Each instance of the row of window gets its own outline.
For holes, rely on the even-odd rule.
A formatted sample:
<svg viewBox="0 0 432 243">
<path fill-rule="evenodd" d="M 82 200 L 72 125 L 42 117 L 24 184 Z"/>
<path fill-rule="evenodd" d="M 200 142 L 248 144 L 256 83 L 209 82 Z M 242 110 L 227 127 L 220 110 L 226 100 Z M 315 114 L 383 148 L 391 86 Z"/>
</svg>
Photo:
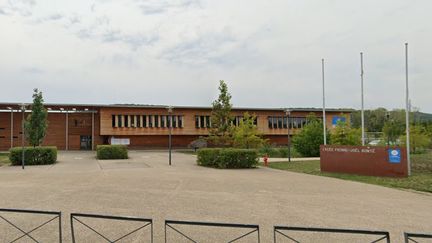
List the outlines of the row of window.
<svg viewBox="0 0 432 243">
<path fill-rule="evenodd" d="M 183 120 L 183 116 L 179 115 L 122 115 L 112 115 L 112 127 L 117 127 L 140 128 L 145 128 L 149 127 L 164 128 L 170 127 L 177 128 L 183 128 L 184 124 Z"/>
<path fill-rule="evenodd" d="M 118 115 L 112 115 L 112 127 L 129 127 L 127 128 L 154 127 L 167 128 L 171 123 L 173 128 L 184 128 L 184 117 L 181 115 Z M 286 116 L 268 116 L 268 127 L 271 129 L 286 129 L 289 123 L 289 128 L 303 128 L 307 123 L 307 119 L 304 117 L 290 117 L 289 122 Z M 203 115 L 196 115 L 195 118 L 195 128 L 211 128 L 211 117 Z M 235 116 L 231 122 L 232 125 L 238 126 L 243 118 L 243 116 Z M 257 125 L 257 118 L 255 116 L 254 125 Z"/>
<path fill-rule="evenodd" d="M 298 128 L 303 128 L 308 122 L 306 118 L 304 117 L 290 117 L 289 122 L 286 116 L 269 116 L 268 119 L 268 127 L 272 129 L 286 129 L 289 124 L 289 127 L 293 129 Z"/>
<path fill-rule="evenodd" d="M 199 115 L 195 116 L 195 127 L 198 128 L 210 128 L 211 126 L 211 117 L 209 116 L 208 116 Z M 240 122 L 243 118 L 243 116 L 235 116 L 231 122 L 232 125 L 239 126 Z M 254 121 L 254 125 L 257 125 L 257 117 L 255 117 Z"/>
</svg>

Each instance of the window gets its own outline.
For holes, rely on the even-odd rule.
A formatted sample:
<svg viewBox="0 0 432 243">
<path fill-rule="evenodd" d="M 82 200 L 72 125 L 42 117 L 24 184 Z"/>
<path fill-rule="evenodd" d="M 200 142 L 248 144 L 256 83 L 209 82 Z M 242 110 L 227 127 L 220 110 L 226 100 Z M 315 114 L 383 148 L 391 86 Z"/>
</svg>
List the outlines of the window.
<svg viewBox="0 0 432 243">
<path fill-rule="evenodd" d="M 122 116 L 124 117 L 124 127 L 129 127 L 129 116 L 127 115 Z"/>
<path fill-rule="evenodd" d="M 210 116 L 205 116 L 206 123 L 206 127 L 209 128 L 211 127 L 211 121 Z"/>
<path fill-rule="evenodd" d="M 283 117 L 283 128 L 287 128 L 287 117 Z"/>
<path fill-rule="evenodd" d="M 160 116 L 156 115 L 154 117 L 154 125 L 155 127 L 159 127 L 159 117 Z"/>
<path fill-rule="evenodd" d="M 116 123 L 115 120 L 116 116 L 114 115 L 112 115 L 112 127 L 116 127 Z"/>
<path fill-rule="evenodd" d="M 134 127 L 135 127 L 135 116 L 130 115 L 129 117 L 130 121 L 130 123 L 131 125 L 129 126 Z"/>
<path fill-rule="evenodd" d="M 274 128 L 278 128 L 277 124 L 278 122 L 278 118 L 277 117 L 273 117 L 272 122 L 273 122 L 272 127 Z"/>
<path fill-rule="evenodd" d="M 137 122 L 137 127 L 141 127 L 141 116 L 139 115 L 136 116 Z"/>
<path fill-rule="evenodd" d="M 122 115 L 119 115 L 117 116 L 118 120 L 118 125 L 116 126 L 120 127 L 123 127 L 122 120 Z"/>
<path fill-rule="evenodd" d="M 153 115 L 149 115 L 148 118 L 148 127 L 153 127 Z"/>
<path fill-rule="evenodd" d="M 174 128 L 178 127 L 177 126 L 176 116 L 171 116 L 172 122 L 172 127 Z"/>
<path fill-rule="evenodd" d="M 200 127 L 204 128 L 205 126 L 205 116 L 200 116 Z"/>
<path fill-rule="evenodd" d="M 272 119 L 274 119 L 272 117 L 268 117 L 268 126 L 269 128 L 273 128 L 273 123 Z"/>
<path fill-rule="evenodd" d="M 166 123 L 166 116 L 165 115 L 161 115 L 160 119 L 161 117 L 160 123 L 162 128 L 164 128 Z"/>
<path fill-rule="evenodd" d="M 172 116 L 167 116 L 167 126 L 168 128 L 172 127 Z"/>
<path fill-rule="evenodd" d="M 147 127 L 147 117 L 148 116 L 144 115 L 142 117 L 142 127 Z"/>
<path fill-rule="evenodd" d="M 195 116 L 195 126 L 196 128 L 200 128 L 200 127 L 199 124 L 200 126 L 199 120 L 199 116 Z"/>
<path fill-rule="evenodd" d="M 280 128 L 284 127 L 283 126 L 282 123 L 283 125 L 283 117 L 278 117 L 277 127 Z"/>
<path fill-rule="evenodd" d="M 178 127 L 181 128 L 183 127 L 183 116 L 178 116 Z"/>
</svg>

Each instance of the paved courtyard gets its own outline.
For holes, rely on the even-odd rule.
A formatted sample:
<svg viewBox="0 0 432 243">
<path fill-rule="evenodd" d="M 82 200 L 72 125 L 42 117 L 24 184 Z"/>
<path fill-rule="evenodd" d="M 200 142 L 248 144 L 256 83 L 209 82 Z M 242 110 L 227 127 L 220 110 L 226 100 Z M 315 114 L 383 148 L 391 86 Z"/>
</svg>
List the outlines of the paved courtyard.
<svg viewBox="0 0 432 243">
<path fill-rule="evenodd" d="M 196 156 L 179 153 L 173 153 L 173 165 L 168 167 L 168 153 L 162 152 L 130 151 L 130 160 L 99 161 L 95 159 L 93 152 L 60 152 L 57 164 L 49 166 L 26 167 L 25 171 L 18 167 L 0 167 L 0 207 L 63 211 L 63 242 L 70 242 L 70 234 L 69 213 L 73 212 L 131 216 L 150 218 L 154 220 L 155 242 L 164 242 L 164 219 L 255 224 L 260 224 L 261 242 L 273 242 L 273 225 L 350 228 L 391 231 L 392 242 L 402 242 L 403 231 L 416 232 L 432 232 L 432 194 L 405 191 L 354 182 L 263 168 L 242 170 L 220 170 L 196 166 Z M 96 227 L 102 230 L 107 229 L 114 235 L 112 228 L 122 229 L 114 224 L 101 223 Z M 0 241 L 3 242 L 5 235 L 0 233 Z M 4 222 L 0 222 L 0 227 L 6 227 Z M 217 232 L 216 240 L 223 233 Z M 252 238 L 242 242 L 251 242 Z"/>
</svg>

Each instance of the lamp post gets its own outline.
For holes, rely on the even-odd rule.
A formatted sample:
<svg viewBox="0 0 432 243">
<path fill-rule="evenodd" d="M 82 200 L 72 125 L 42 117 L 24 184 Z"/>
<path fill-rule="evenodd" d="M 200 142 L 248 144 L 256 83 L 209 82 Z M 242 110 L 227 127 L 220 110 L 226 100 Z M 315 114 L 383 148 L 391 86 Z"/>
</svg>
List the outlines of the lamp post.
<svg viewBox="0 0 432 243">
<path fill-rule="evenodd" d="M 290 131 L 290 119 L 291 111 L 288 109 L 285 110 L 287 117 L 287 133 L 288 137 L 287 135 L 288 147 L 288 162 L 291 162 L 291 148 Z"/>
<path fill-rule="evenodd" d="M 174 107 L 171 106 L 167 107 L 168 113 L 168 121 L 169 135 L 169 164 L 171 167 L 171 162 L 172 158 L 171 154 L 172 146 L 172 116 L 173 108 Z"/>
<path fill-rule="evenodd" d="M 26 168 L 25 167 L 25 150 L 24 146 L 25 134 L 25 111 L 26 107 L 24 103 L 22 105 L 21 103 L 22 117 L 22 139 L 21 143 L 22 147 L 22 169 Z"/>
</svg>

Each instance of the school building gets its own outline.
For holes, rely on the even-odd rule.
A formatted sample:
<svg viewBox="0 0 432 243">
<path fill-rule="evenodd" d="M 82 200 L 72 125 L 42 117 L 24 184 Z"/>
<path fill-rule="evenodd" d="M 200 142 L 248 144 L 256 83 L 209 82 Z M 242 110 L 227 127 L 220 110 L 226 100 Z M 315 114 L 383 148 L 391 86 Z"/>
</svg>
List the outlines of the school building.
<svg viewBox="0 0 432 243">
<path fill-rule="evenodd" d="M 207 136 L 211 125 L 211 107 L 200 107 L 174 106 L 170 111 L 167 106 L 155 105 L 127 105 L 67 104 L 44 104 L 48 112 L 48 124 L 47 135 L 43 141 L 43 145 L 57 146 L 59 150 L 90 150 L 101 144 L 126 144 L 133 149 L 158 148 L 166 148 L 168 144 L 169 127 L 168 122 L 172 119 L 172 146 L 176 148 L 185 148 L 193 141 L 201 137 Z M 291 136 L 299 131 L 308 122 L 306 118 L 308 114 L 313 113 L 322 119 L 322 110 L 314 108 L 292 108 L 288 117 L 285 109 L 271 108 L 232 108 L 233 125 L 238 125 L 245 112 L 256 116 L 255 124 L 260 132 L 273 144 L 282 145 L 287 144 L 288 127 L 289 125 Z M 0 103 L 0 150 L 7 150 L 12 147 L 21 146 L 22 138 L 22 120 L 31 113 L 31 104 L 11 103 Z M 348 109 L 326 109 L 326 120 L 327 126 L 330 130 L 339 119 L 349 121 L 352 110 Z"/>
</svg>

